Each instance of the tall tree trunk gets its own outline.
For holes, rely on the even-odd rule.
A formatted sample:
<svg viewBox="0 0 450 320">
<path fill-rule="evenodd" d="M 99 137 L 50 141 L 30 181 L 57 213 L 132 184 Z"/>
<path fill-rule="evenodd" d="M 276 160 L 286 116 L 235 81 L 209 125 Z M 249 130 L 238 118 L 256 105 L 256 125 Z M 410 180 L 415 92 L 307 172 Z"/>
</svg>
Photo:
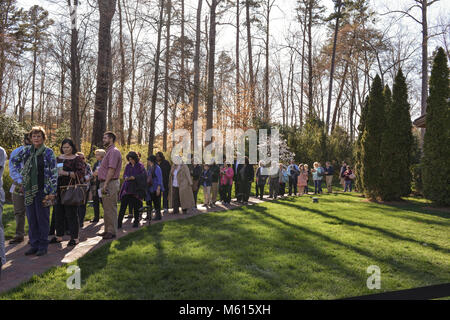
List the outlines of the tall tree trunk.
<svg viewBox="0 0 450 320">
<path fill-rule="evenodd" d="M 112 112 L 113 108 L 113 98 L 112 100 L 113 92 L 113 74 L 112 69 L 113 71 L 113 67 L 112 62 L 109 67 L 110 70 L 109 71 L 110 76 L 108 86 L 109 84 L 108 97 L 108 106 L 107 125 L 108 131 L 114 131 L 113 128 Z"/>
<path fill-rule="evenodd" d="M 120 137 L 121 145 L 125 145 L 124 121 L 124 89 L 126 76 L 125 55 L 125 51 L 123 43 L 123 32 L 122 15 L 121 0 L 118 0 L 119 25 L 119 37 L 120 57 L 121 61 L 120 78 L 120 84 L 118 98 L 118 115 L 119 125 L 118 123 L 119 129 L 118 127 Z"/>
<path fill-rule="evenodd" d="M 209 43 L 208 24 L 208 17 L 206 14 L 205 19 L 205 49 L 206 53 L 205 58 L 205 73 L 204 77 L 205 81 L 204 83 L 204 87 L 207 88 L 208 84 L 208 68 L 209 50 Z"/>
<path fill-rule="evenodd" d="M 135 65 L 135 49 L 133 41 L 133 37 L 131 35 L 131 61 L 132 65 L 131 84 L 130 100 L 129 115 L 129 121 L 128 130 L 127 145 L 130 145 L 131 143 L 133 128 L 133 116 L 132 114 L 134 106 L 135 83 L 136 66 Z"/>
<path fill-rule="evenodd" d="M 59 114 L 57 117 L 57 125 L 59 128 L 59 124 L 60 124 L 63 117 L 64 111 L 64 98 L 65 78 L 65 74 L 64 49 L 63 51 L 62 49 L 60 69 L 61 67 L 60 74 L 60 88 L 59 107 Z"/>
<path fill-rule="evenodd" d="M 91 150 L 91 155 L 95 146 L 99 147 L 103 145 L 102 139 L 103 135 L 106 130 L 106 117 L 108 93 L 109 67 L 111 63 L 111 22 L 115 12 L 116 0 L 99 0 L 100 21 L 99 24 L 99 36 L 98 41 L 99 45 L 98 50 L 97 79 L 94 116 Z"/>
<path fill-rule="evenodd" d="M 331 64 L 330 75 L 329 88 L 327 105 L 327 109 L 326 128 L 327 134 L 329 131 L 329 126 L 331 107 L 332 90 L 333 86 L 333 80 L 335 65 L 336 50 L 339 27 L 340 12 L 341 13 L 342 0 L 337 0 L 337 5 L 336 3 L 337 9 L 336 22 L 334 34 L 333 46 Z"/>
<path fill-rule="evenodd" d="M 216 22 L 216 8 L 219 0 L 211 0 L 210 11 L 210 23 L 209 42 L 208 81 L 207 91 L 206 112 L 206 130 L 213 128 L 213 113 L 214 91 L 214 74 L 215 60 Z M 207 144 L 212 143 L 208 142 Z"/>
<path fill-rule="evenodd" d="M 125 10 L 126 20 L 130 36 L 131 52 L 131 87 L 130 96 L 129 117 L 128 134 L 127 141 L 127 145 L 130 145 L 133 134 L 133 115 L 135 95 L 136 75 L 136 44 L 134 36 L 135 25 L 135 21 L 136 17 L 131 17 L 129 11 Z"/>
<path fill-rule="evenodd" d="M 292 113 L 291 114 L 291 126 L 295 125 L 294 124 L 295 108 L 293 96 L 294 90 L 293 85 L 294 87 L 294 73 L 295 75 L 294 69 L 295 65 L 294 60 L 294 52 L 292 52 L 291 59 L 291 80 L 289 96 L 291 100 Z"/>
<path fill-rule="evenodd" d="M 31 111 L 31 122 L 33 125 L 34 119 L 34 109 L 35 91 L 35 84 L 36 72 L 37 54 L 37 50 L 36 47 L 33 51 L 33 59 L 32 78 L 32 84 Z"/>
<path fill-rule="evenodd" d="M 341 84 L 336 102 L 335 109 L 333 115 L 331 130 L 331 132 L 333 132 L 335 128 L 337 112 L 339 112 L 340 106 L 340 100 L 341 100 L 345 84 L 347 72 L 348 72 L 349 62 L 347 61 L 345 66 Z"/>
<path fill-rule="evenodd" d="M 40 123 L 44 122 L 43 121 L 44 95 L 45 81 L 45 71 L 44 67 L 45 61 L 42 65 L 41 63 L 41 76 L 40 83 L 39 102 L 39 114 L 38 118 Z M 0 102 L 1 104 L 1 100 Z"/>
<path fill-rule="evenodd" d="M 252 114 L 254 118 L 256 114 L 255 111 L 255 85 L 253 67 L 252 44 L 251 28 L 250 13 L 250 0 L 246 0 L 245 4 L 246 6 L 246 15 L 247 37 L 248 55 L 249 63 L 249 67 L 250 89 L 250 98 L 249 105 L 251 114 Z"/>
<path fill-rule="evenodd" d="M 271 9 L 270 0 L 268 0 L 267 4 L 266 31 L 265 52 L 266 50 L 265 59 L 265 66 L 264 87 L 265 92 L 264 115 L 264 122 L 268 123 L 269 119 L 269 47 L 270 17 L 270 13 Z"/>
<path fill-rule="evenodd" d="M 296 112 L 294 100 L 294 91 L 295 93 L 294 86 L 294 72 L 295 64 L 293 64 L 292 69 L 293 67 L 293 71 L 291 79 L 291 89 L 290 94 L 292 110 L 291 121 L 291 126 L 295 126 L 297 121 L 297 117 Z"/>
<path fill-rule="evenodd" d="M 22 98 L 22 88 L 23 88 L 21 84 L 19 79 L 17 79 L 18 95 L 18 100 L 17 107 L 16 107 L 18 110 L 18 121 L 21 123 L 23 123 L 23 112 L 21 107 L 22 103 L 21 104 Z"/>
<path fill-rule="evenodd" d="M 291 81 L 292 65 L 291 61 L 289 64 L 289 66 L 288 75 L 286 87 L 286 94 L 285 92 L 286 100 L 286 125 L 289 126 L 289 119 L 290 105 L 290 101 L 289 97 Z M 290 53 L 292 54 L 292 52 Z M 290 56 L 292 57 L 292 55 Z"/>
<path fill-rule="evenodd" d="M 179 86 L 180 92 L 181 104 L 182 116 L 183 120 L 186 119 L 186 111 L 187 105 L 186 107 L 185 92 L 186 88 L 185 81 L 186 77 L 185 72 L 185 36 L 185 9 L 184 0 L 181 0 L 181 48 L 180 81 L 180 88 Z M 183 123 L 185 128 L 186 126 L 186 122 L 184 121 Z"/>
<path fill-rule="evenodd" d="M 304 78 L 305 54 L 306 34 L 306 18 L 304 23 L 302 33 L 303 36 L 302 45 L 301 68 L 301 74 L 300 93 L 301 91 L 300 98 L 299 114 L 300 120 L 300 129 L 302 128 L 303 120 L 303 113 L 304 93 Z"/>
<path fill-rule="evenodd" d="M 171 17 L 171 13 L 172 5 L 171 0 L 167 0 L 167 9 L 166 32 L 166 40 L 165 67 L 164 90 L 164 95 L 163 128 L 163 151 L 166 152 L 167 150 L 167 140 L 168 132 L 167 134 L 168 126 L 168 109 L 169 87 L 169 78 L 170 56 L 170 37 Z"/>
<path fill-rule="evenodd" d="M 280 82 L 280 84 L 281 88 L 279 89 L 281 97 L 280 96 L 281 101 L 282 115 L 282 122 L 284 128 L 286 125 L 286 118 L 285 109 L 286 109 L 285 105 L 285 101 L 284 82 L 284 76 L 281 71 L 281 66 L 278 67 L 278 71 Z"/>
<path fill-rule="evenodd" d="M 309 1 L 308 8 L 308 63 L 308 115 L 310 119 L 313 115 L 313 77 L 312 54 L 312 12 L 313 10 L 311 1 Z"/>
<path fill-rule="evenodd" d="M 422 115 L 426 114 L 427 107 L 428 89 L 428 29 L 427 10 L 429 5 L 428 0 L 422 0 L 422 65 L 421 69 L 422 75 L 421 101 L 421 113 Z M 421 128 L 420 132 L 421 138 L 419 142 L 420 146 L 424 145 L 423 144 L 425 133 L 425 128 Z"/>
<path fill-rule="evenodd" d="M 422 81 L 421 104 L 421 111 L 422 115 L 426 113 L 428 92 L 428 26 L 427 13 L 427 9 L 430 4 L 428 4 L 428 0 L 423 0 L 422 9 L 422 71 Z"/>
<path fill-rule="evenodd" d="M 81 126 L 79 114 L 79 102 L 80 80 L 80 70 L 77 45 L 78 45 L 77 15 L 78 4 L 78 0 L 74 0 L 72 5 L 70 0 L 68 0 L 69 4 L 70 11 L 71 17 L 71 27 L 72 31 L 71 36 L 71 61 L 70 65 L 71 75 L 71 116 L 70 114 L 71 122 L 71 136 L 78 150 L 82 149 L 81 148 Z"/>
<path fill-rule="evenodd" d="M 201 18 L 202 4 L 202 0 L 198 0 L 197 12 L 196 19 L 196 40 L 195 44 L 194 65 L 194 79 L 193 107 L 192 130 L 192 140 L 195 145 L 197 143 L 198 137 L 193 133 L 195 132 L 194 127 L 195 122 L 198 121 L 199 107 L 200 78 L 200 55 L 201 33 Z"/>
<path fill-rule="evenodd" d="M 240 76 L 240 22 L 240 2 L 236 0 L 236 59 L 236 113 L 237 117 L 236 118 L 237 122 L 236 120 L 235 127 L 236 125 L 239 129 L 241 126 L 241 118 L 240 114 L 241 110 L 241 99 Z"/>
<path fill-rule="evenodd" d="M 153 88 L 151 105 L 150 124 L 150 130 L 148 152 L 148 156 L 153 154 L 155 138 L 155 129 L 156 107 L 157 93 L 158 89 L 159 77 L 160 52 L 161 42 L 161 36 L 163 24 L 164 23 L 163 18 L 164 6 L 165 0 L 160 0 L 160 9 L 158 29 L 157 38 L 157 45 L 155 55 L 155 71 Z"/>
</svg>

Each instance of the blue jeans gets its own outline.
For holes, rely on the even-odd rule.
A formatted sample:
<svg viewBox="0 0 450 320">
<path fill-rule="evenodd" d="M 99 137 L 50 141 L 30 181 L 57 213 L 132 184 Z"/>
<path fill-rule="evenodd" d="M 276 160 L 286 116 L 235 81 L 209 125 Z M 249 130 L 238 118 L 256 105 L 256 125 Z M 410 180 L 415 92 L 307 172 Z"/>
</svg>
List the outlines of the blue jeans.
<svg viewBox="0 0 450 320">
<path fill-rule="evenodd" d="M 352 190 L 352 181 L 350 180 L 346 181 L 348 180 L 345 180 L 345 185 L 344 192 L 347 192 L 348 188 L 351 193 Z"/>
<path fill-rule="evenodd" d="M 315 192 L 314 190 L 315 195 L 317 193 L 322 193 L 322 180 L 314 180 Z"/>
</svg>

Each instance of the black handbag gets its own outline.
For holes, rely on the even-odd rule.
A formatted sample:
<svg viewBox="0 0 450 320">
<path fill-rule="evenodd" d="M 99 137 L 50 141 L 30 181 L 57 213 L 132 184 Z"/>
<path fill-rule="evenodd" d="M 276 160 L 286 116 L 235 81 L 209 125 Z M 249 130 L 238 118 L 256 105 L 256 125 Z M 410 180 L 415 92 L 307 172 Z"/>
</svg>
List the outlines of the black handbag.
<svg viewBox="0 0 450 320">
<path fill-rule="evenodd" d="M 61 191 L 61 204 L 71 206 L 80 206 L 86 204 L 86 197 L 88 188 L 88 184 L 82 184 L 76 174 L 76 182 L 71 178 L 68 185 L 60 187 Z"/>
</svg>

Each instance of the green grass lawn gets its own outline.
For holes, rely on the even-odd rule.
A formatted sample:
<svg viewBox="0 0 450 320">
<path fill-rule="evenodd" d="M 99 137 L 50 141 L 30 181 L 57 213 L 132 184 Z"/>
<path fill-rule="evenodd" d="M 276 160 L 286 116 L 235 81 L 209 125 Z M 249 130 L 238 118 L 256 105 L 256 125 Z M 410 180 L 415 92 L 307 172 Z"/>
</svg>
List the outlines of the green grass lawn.
<svg viewBox="0 0 450 320">
<path fill-rule="evenodd" d="M 423 201 L 408 201 L 392 206 L 366 202 L 356 194 L 321 195 L 319 203 L 312 203 L 309 196 L 279 200 L 222 212 L 208 213 L 184 220 L 172 221 L 149 226 L 103 246 L 73 263 L 81 268 L 82 290 L 70 290 L 66 288 L 66 267 L 53 268 L 41 276 L 35 276 L 28 282 L 1 296 L 2 299 L 334 299 L 450 282 L 450 213 L 427 208 L 428 204 Z M 366 288 L 367 269 L 372 264 L 381 268 L 381 290 L 370 290 Z"/>
</svg>

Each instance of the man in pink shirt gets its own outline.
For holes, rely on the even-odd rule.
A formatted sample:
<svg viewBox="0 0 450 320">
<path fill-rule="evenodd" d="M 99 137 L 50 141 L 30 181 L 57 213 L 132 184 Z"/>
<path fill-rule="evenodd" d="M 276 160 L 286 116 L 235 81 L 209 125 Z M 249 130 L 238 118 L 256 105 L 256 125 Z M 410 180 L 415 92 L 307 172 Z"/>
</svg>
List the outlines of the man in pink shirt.
<svg viewBox="0 0 450 320">
<path fill-rule="evenodd" d="M 122 157 L 120 151 L 115 146 L 116 135 L 112 132 L 109 131 L 104 133 L 103 138 L 103 143 L 106 150 L 106 154 L 98 170 L 98 178 L 100 182 L 100 186 L 102 201 L 104 212 L 104 224 L 105 226 L 103 234 L 102 232 L 103 239 L 110 239 L 115 238 L 117 230 L 117 224 L 118 220 L 117 211 L 118 194 L 120 187 L 120 183 L 119 178 L 122 165 Z"/>
</svg>

